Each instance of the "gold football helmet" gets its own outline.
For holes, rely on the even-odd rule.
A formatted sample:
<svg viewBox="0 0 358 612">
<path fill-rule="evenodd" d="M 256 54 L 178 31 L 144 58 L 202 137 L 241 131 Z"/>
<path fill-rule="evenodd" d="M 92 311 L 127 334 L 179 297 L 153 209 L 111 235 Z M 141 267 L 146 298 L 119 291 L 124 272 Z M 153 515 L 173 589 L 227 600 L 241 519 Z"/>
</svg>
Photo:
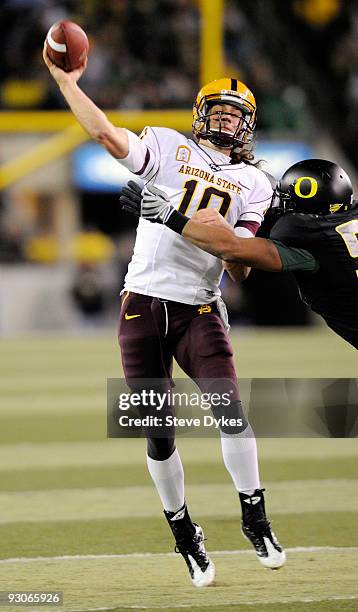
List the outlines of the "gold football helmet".
<svg viewBox="0 0 358 612">
<path fill-rule="evenodd" d="M 192 126 L 193 132 L 197 139 L 207 139 L 217 146 L 227 148 L 242 147 L 251 142 L 256 124 L 256 102 L 253 94 L 244 83 L 232 78 L 222 78 L 211 82 L 204 86 L 198 93 L 193 106 L 193 122 Z M 220 121 L 219 128 L 214 130 L 210 128 L 210 108 L 217 104 L 229 104 L 236 107 L 242 111 L 243 116 L 235 132 L 231 135 L 221 130 L 221 119 Z"/>
</svg>

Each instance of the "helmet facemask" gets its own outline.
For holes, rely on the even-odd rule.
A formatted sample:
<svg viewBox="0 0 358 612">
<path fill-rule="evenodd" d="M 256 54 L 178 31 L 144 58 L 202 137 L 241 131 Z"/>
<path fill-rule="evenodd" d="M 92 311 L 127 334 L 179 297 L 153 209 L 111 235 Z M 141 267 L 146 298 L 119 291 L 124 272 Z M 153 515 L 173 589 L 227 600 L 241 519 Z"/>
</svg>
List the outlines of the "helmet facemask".
<svg viewBox="0 0 358 612">
<path fill-rule="evenodd" d="M 280 182 L 278 182 L 273 192 L 271 203 L 271 211 L 274 215 L 279 216 L 291 212 L 295 212 L 295 204 L 292 200 L 293 188 L 294 188 L 293 184 L 289 185 L 286 191 L 282 191 Z"/>
<path fill-rule="evenodd" d="M 217 96 L 207 96 L 201 100 L 200 106 L 195 108 L 195 119 L 193 125 L 194 133 L 198 139 L 208 140 L 217 147 L 230 149 L 241 148 L 251 142 L 256 123 L 256 111 L 254 107 L 249 108 L 249 103 L 241 104 L 237 97 L 220 95 L 219 99 Z M 227 104 L 237 108 L 242 112 L 242 116 L 237 127 L 234 132 L 226 131 L 222 121 L 222 116 L 231 114 L 230 112 L 224 111 L 219 111 L 211 112 L 212 107 L 216 105 L 223 105 Z M 219 125 L 213 129 L 210 125 L 212 115 L 219 116 Z"/>
</svg>

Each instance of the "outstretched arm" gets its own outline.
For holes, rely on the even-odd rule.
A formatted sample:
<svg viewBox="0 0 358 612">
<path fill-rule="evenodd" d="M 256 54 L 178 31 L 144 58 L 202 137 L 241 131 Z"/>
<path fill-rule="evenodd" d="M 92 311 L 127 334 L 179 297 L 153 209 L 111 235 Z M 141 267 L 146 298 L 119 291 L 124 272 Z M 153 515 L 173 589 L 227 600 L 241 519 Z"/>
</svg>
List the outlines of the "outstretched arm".
<svg viewBox="0 0 358 612">
<path fill-rule="evenodd" d="M 242 280 L 247 276 L 246 266 L 274 272 L 282 271 L 282 263 L 278 250 L 273 242 L 260 238 L 240 238 L 236 236 L 232 228 L 224 219 L 216 209 L 204 209 L 199 211 L 190 219 L 175 209 L 171 204 L 165 192 L 148 184 L 143 189 L 133 181 L 129 181 L 128 185 L 123 189 L 120 198 L 123 209 L 138 217 L 142 217 L 152 222 L 163 224 L 203 250 L 212 254 L 230 264 L 241 264 L 241 269 L 236 280 Z"/>
<path fill-rule="evenodd" d="M 272 272 L 289 271 L 297 271 L 316 272 L 320 266 L 319 262 L 310 251 L 302 248 L 288 246 L 280 240 L 268 240 L 260 238 L 241 238 L 235 235 L 233 228 L 229 225 L 216 209 L 207 209 L 199 210 L 191 219 L 182 214 L 172 206 L 165 192 L 147 183 L 143 190 L 133 181 L 129 181 L 128 185 L 123 189 L 120 199 L 123 209 L 138 217 L 142 216 L 149 221 L 162 224 L 185 238 L 197 247 L 212 254 L 237 268 L 239 276 L 236 280 L 242 280 L 243 274 L 246 274 L 245 266 Z"/>
<path fill-rule="evenodd" d="M 198 247 L 220 258 L 226 262 L 239 263 L 251 267 L 273 272 L 277 272 L 282 271 L 282 262 L 278 251 L 274 243 L 268 240 L 260 238 L 239 238 L 235 234 L 222 218 L 218 212 L 213 210 L 203 210 L 195 214 L 186 224 L 182 232 L 182 236 Z M 217 216 L 216 222 L 208 223 L 203 222 L 205 216 L 214 214 Z"/>
<path fill-rule="evenodd" d="M 128 142 L 128 136 L 125 129 L 116 127 L 110 122 L 106 116 L 78 86 L 77 82 L 85 70 L 87 65 L 87 60 L 77 69 L 67 73 L 55 65 L 47 55 L 46 46 L 45 41 L 43 52 L 43 59 L 52 76 L 57 83 L 61 92 L 81 126 L 92 138 L 106 148 L 109 153 L 118 159 L 126 157 L 129 151 Z"/>
</svg>

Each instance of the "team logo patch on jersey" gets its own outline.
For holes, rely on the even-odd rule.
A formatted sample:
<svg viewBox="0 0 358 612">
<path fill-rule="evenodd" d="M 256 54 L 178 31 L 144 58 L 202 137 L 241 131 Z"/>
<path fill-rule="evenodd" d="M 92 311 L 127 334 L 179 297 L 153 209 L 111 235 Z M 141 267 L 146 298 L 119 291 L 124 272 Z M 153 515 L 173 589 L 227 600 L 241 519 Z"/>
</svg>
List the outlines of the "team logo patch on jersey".
<svg viewBox="0 0 358 612">
<path fill-rule="evenodd" d="M 201 306 L 198 308 L 198 312 L 201 316 L 201 314 L 210 313 L 212 312 L 212 307 L 210 305 L 206 304 Z"/>
<path fill-rule="evenodd" d="M 189 147 L 182 145 L 177 148 L 176 156 L 176 160 L 188 163 L 190 159 L 191 155 L 191 151 Z"/>
</svg>

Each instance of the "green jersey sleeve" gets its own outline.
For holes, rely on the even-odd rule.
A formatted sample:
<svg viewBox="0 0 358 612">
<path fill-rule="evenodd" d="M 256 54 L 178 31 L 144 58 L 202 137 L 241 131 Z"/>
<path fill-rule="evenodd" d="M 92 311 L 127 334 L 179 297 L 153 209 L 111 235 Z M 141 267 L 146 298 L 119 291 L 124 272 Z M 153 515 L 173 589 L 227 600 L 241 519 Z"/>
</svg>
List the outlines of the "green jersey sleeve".
<svg viewBox="0 0 358 612">
<path fill-rule="evenodd" d="M 316 272 L 319 268 L 319 263 L 312 254 L 305 249 L 287 246 L 278 240 L 271 240 L 275 245 L 279 253 L 282 263 L 282 271 L 297 271 Z"/>
</svg>

